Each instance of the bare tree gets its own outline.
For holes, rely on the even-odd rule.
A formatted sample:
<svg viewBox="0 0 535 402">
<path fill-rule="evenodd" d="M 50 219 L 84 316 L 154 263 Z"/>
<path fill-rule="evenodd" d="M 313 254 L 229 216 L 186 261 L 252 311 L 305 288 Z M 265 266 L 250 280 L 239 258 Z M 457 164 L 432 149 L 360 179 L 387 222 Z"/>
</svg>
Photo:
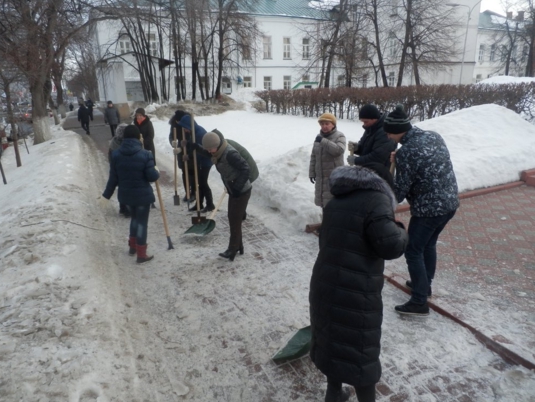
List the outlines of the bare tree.
<svg viewBox="0 0 535 402">
<path fill-rule="evenodd" d="M 17 125 L 15 120 L 11 95 L 11 85 L 24 80 L 23 76 L 19 71 L 8 65 L 5 60 L 0 61 L 0 87 L 4 92 L 6 96 L 6 101 L 8 121 L 11 126 L 11 136 L 13 141 L 16 161 L 17 167 L 22 166 L 20 154 L 18 146 L 18 134 Z"/>
</svg>

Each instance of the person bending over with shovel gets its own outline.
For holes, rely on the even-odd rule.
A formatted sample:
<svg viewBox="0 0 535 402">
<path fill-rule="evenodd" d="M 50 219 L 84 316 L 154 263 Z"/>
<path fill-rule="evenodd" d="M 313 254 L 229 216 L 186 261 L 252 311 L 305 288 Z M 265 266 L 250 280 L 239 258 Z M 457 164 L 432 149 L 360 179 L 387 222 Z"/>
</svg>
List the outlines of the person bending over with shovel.
<svg viewBox="0 0 535 402">
<path fill-rule="evenodd" d="M 131 214 L 129 245 L 129 255 L 137 255 L 137 263 L 143 263 L 149 261 L 154 257 L 146 255 L 147 247 L 147 234 L 149 214 L 152 205 L 155 201 L 154 193 L 150 183 L 159 179 L 159 171 L 155 165 L 152 153 L 144 149 L 140 140 L 141 136 L 139 129 L 133 125 L 129 125 L 124 129 L 123 140 L 120 147 L 111 154 L 109 179 L 102 196 L 109 200 L 118 186 L 118 198 L 120 203 L 126 204 Z"/>
<path fill-rule="evenodd" d="M 202 137 L 202 145 L 187 143 L 186 146 L 194 146 L 198 152 L 211 156 L 212 160 L 221 176 L 223 182 L 229 195 L 228 208 L 228 218 L 230 229 L 230 238 L 227 250 L 218 255 L 233 261 L 237 253 L 243 254 L 244 250 L 242 238 L 242 221 L 251 195 L 252 187 L 249 177 L 249 166 L 245 159 L 241 156 L 235 148 L 228 144 L 226 140 L 221 140 L 217 133 L 209 132 Z"/>
</svg>

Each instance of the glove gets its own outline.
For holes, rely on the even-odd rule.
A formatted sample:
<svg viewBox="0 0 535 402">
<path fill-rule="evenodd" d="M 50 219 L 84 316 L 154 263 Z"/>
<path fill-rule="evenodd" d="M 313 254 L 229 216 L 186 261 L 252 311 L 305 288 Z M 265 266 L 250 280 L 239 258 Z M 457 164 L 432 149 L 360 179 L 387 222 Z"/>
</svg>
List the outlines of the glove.
<svg viewBox="0 0 535 402">
<path fill-rule="evenodd" d="M 189 156 L 186 154 L 184 154 L 183 157 L 183 161 L 185 162 L 189 161 Z"/>
<path fill-rule="evenodd" d="M 181 140 L 180 144 L 182 148 L 187 149 L 188 141 L 186 140 Z"/>
<path fill-rule="evenodd" d="M 155 165 L 154 168 L 156 171 L 160 172 L 158 167 Z"/>
<path fill-rule="evenodd" d="M 321 135 L 317 135 L 316 140 L 315 138 L 315 142 L 321 143 L 320 142 L 322 141 L 323 137 Z"/>
<path fill-rule="evenodd" d="M 182 154 L 182 148 L 178 147 L 179 148 L 173 148 L 173 153 L 176 155 L 180 154 L 181 152 Z"/>
<path fill-rule="evenodd" d="M 172 146 L 173 148 L 177 148 L 178 146 L 178 140 L 172 140 Z"/>
<path fill-rule="evenodd" d="M 348 163 L 350 166 L 354 166 L 355 164 L 355 156 L 353 155 L 348 155 L 346 159 Z"/>
<path fill-rule="evenodd" d="M 310 180 L 312 184 L 315 184 L 315 178 L 314 177 L 310 177 Z"/>
<path fill-rule="evenodd" d="M 353 142 L 349 141 L 348 142 L 348 149 L 350 152 L 354 152 L 356 147 L 355 147 L 357 144 Z"/>
</svg>

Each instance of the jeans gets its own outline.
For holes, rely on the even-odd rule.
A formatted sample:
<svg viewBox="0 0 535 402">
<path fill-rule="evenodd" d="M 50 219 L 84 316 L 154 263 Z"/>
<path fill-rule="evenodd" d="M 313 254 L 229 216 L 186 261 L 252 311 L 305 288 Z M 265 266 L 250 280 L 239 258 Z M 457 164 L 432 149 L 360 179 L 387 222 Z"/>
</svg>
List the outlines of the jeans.
<svg viewBox="0 0 535 402">
<path fill-rule="evenodd" d="M 411 301 L 420 304 L 426 303 L 429 288 L 435 275 L 437 255 L 436 250 L 436 245 L 439 235 L 445 227 L 448 222 L 452 219 L 456 210 L 444 215 L 433 217 L 411 217 L 408 230 L 409 240 L 405 255 L 412 284 L 412 294 Z"/>
<path fill-rule="evenodd" d="M 147 245 L 147 238 L 148 222 L 150 210 L 150 204 L 147 205 L 135 206 L 128 205 L 131 214 L 130 231 L 130 237 L 136 237 L 136 245 Z"/>
</svg>

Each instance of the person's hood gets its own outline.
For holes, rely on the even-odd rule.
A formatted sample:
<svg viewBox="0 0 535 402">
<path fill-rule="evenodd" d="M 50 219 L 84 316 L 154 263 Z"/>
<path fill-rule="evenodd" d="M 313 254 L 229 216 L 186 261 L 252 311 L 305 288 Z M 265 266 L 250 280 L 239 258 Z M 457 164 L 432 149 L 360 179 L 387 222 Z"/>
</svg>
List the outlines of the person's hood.
<svg viewBox="0 0 535 402">
<path fill-rule="evenodd" d="M 191 128 L 191 117 L 190 115 L 186 115 L 182 117 L 179 123 L 182 127 L 190 131 L 192 131 Z M 197 131 L 202 127 L 195 122 L 194 121 L 195 130 Z"/>
<path fill-rule="evenodd" d="M 356 166 L 341 166 L 334 169 L 329 178 L 330 190 L 334 196 L 340 196 L 348 194 L 358 190 L 372 190 L 382 192 L 390 198 L 393 210 L 395 210 L 397 206 L 397 201 L 389 184 L 376 173 L 370 169 L 360 166 L 354 165 Z"/>
<path fill-rule="evenodd" d="M 132 138 L 124 138 L 119 149 L 119 152 L 124 155 L 130 156 L 138 152 L 143 149 L 142 144 L 139 140 Z"/>
</svg>

